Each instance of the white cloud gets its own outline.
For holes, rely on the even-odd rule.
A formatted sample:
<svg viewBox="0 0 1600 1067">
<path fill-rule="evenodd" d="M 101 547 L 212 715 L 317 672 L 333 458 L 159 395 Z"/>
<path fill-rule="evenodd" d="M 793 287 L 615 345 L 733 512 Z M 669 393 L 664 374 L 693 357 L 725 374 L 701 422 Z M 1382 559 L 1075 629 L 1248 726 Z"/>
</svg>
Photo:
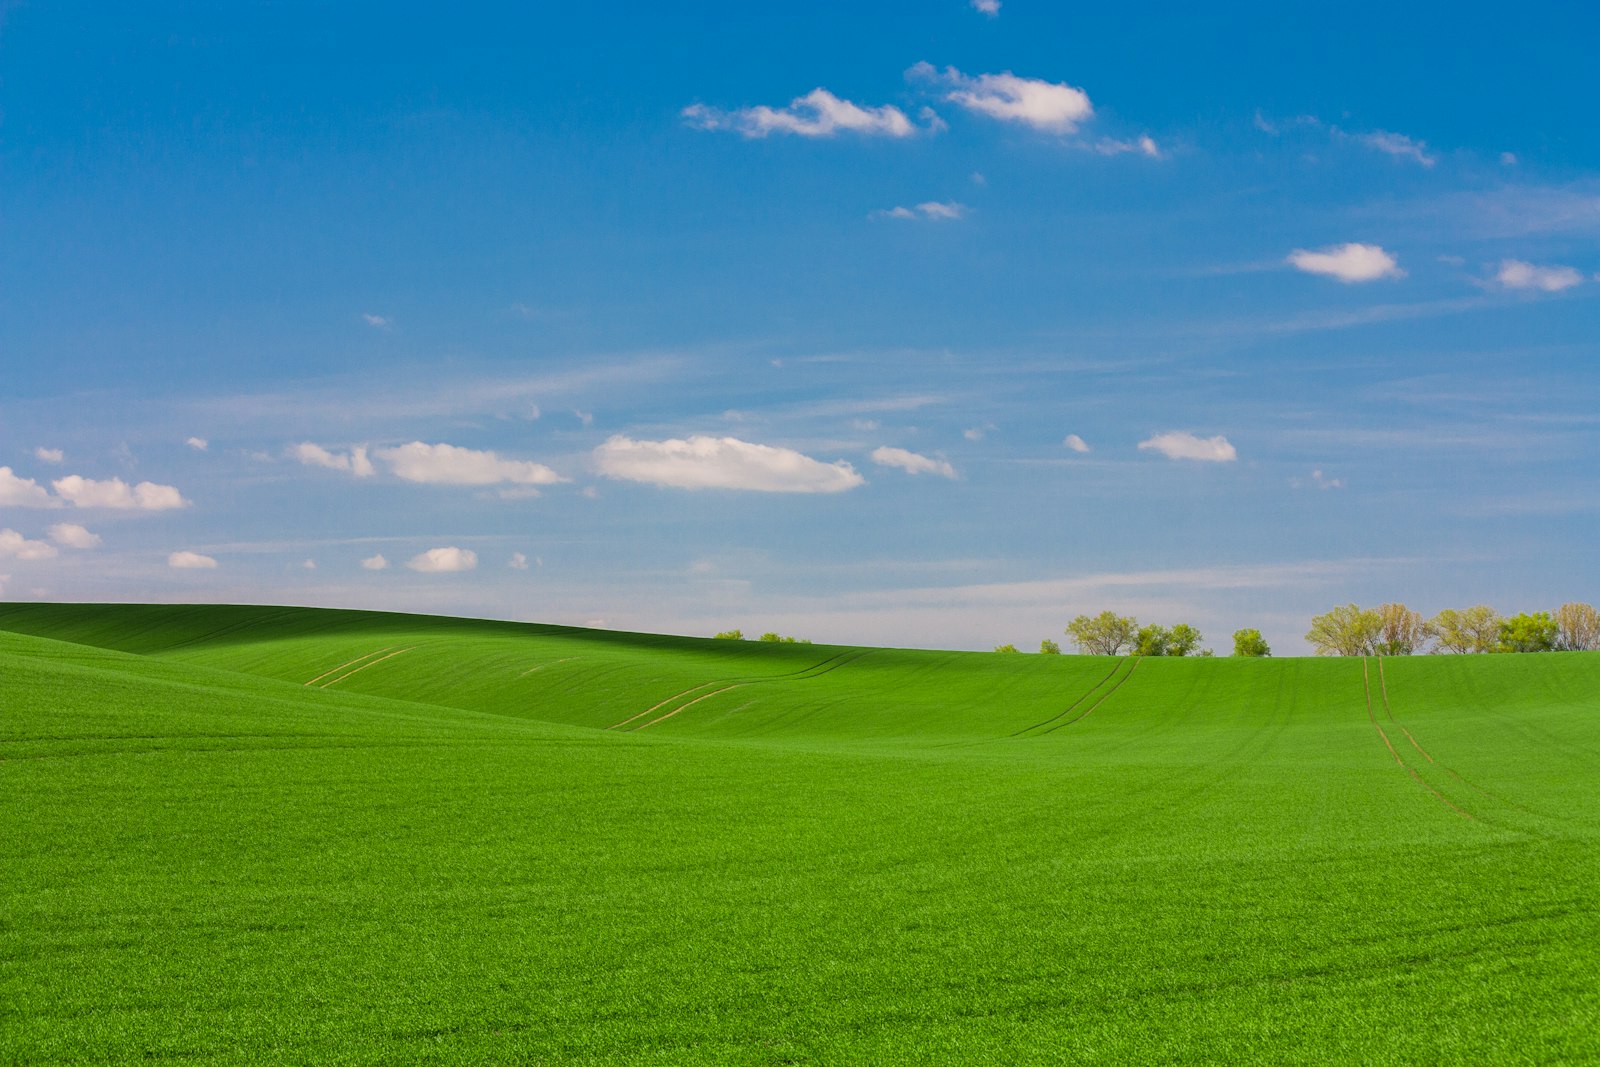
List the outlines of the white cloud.
<svg viewBox="0 0 1600 1067">
<path fill-rule="evenodd" d="M 922 61 L 908 71 L 909 76 L 941 83 L 949 88 L 944 98 L 966 109 L 1003 121 L 1021 122 L 1034 128 L 1068 135 L 1093 116 L 1093 107 L 1086 93 L 1070 85 L 1020 77 L 1009 72 L 969 76 L 951 66 L 940 72 L 930 64 Z"/>
<path fill-rule="evenodd" d="M 64 462 L 64 452 L 58 448 L 48 448 L 40 446 L 34 449 L 34 456 L 40 461 L 54 464 L 58 464 Z"/>
<path fill-rule="evenodd" d="M 528 559 L 524 553 L 520 552 L 514 552 L 511 557 L 507 565 L 510 569 L 519 570 L 527 570 L 529 567 Z"/>
<path fill-rule="evenodd" d="M 424 573 L 448 573 L 470 571 L 477 567 L 477 557 L 474 551 L 451 546 L 430 549 L 413 557 L 406 565 L 410 569 Z"/>
<path fill-rule="evenodd" d="M 1576 269 L 1565 266 L 1540 266 L 1520 260 L 1507 259 L 1502 262 L 1494 279 L 1503 287 L 1509 289 L 1536 289 L 1548 292 L 1558 292 L 1575 286 L 1583 282 L 1583 275 Z"/>
<path fill-rule="evenodd" d="M 387 330 L 392 327 L 392 320 L 384 316 L 365 312 L 362 316 L 363 320 L 370 326 L 377 329 Z"/>
<path fill-rule="evenodd" d="M 168 566 L 175 569 L 215 569 L 218 565 L 217 561 L 212 557 L 186 550 L 180 550 L 170 554 L 168 558 Z"/>
<path fill-rule="evenodd" d="M 76 507 L 150 511 L 176 509 L 187 506 L 189 502 L 183 498 L 177 488 L 145 481 L 131 487 L 119 478 L 104 480 L 87 479 L 77 475 L 71 475 L 51 482 L 56 494 Z"/>
<path fill-rule="evenodd" d="M 1513 152 L 1505 151 L 1500 154 L 1499 159 L 1500 163 L 1505 166 L 1515 166 L 1519 163 L 1518 158 Z"/>
<path fill-rule="evenodd" d="M 1092 150 L 1101 155 L 1112 156 L 1133 153 L 1141 154 L 1149 158 L 1158 159 L 1164 158 L 1161 148 L 1153 138 L 1146 134 L 1131 141 L 1112 138 L 1103 138 L 1090 146 Z"/>
<path fill-rule="evenodd" d="M 871 454 L 872 459 L 876 464 L 900 469 L 910 474 L 933 473 L 953 480 L 959 476 L 951 464 L 946 461 L 918 454 L 904 449 L 886 446 L 875 449 Z"/>
<path fill-rule="evenodd" d="M 1335 489 L 1342 489 L 1346 486 L 1342 478 L 1333 478 L 1326 476 L 1322 470 L 1318 469 L 1312 471 L 1313 485 L 1322 490 Z"/>
<path fill-rule="evenodd" d="M 185 444 L 192 449 L 199 451 L 206 451 L 210 445 L 207 439 L 196 436 L 191 436 L 186 439 Z"/>
<path fill-rule="evenodd" d="M 1233 462 L 1237 457 L 1235 447 L 1222 435 L 1206 438 L 1201 438 L 1189 432 L 1173 431 L 1156 435 L 1138 444 L 1139 449 L 1156 451 L 1170 459 L 1210 462 Z"/>
<path fill-rule="evenodd" d="M 962 430 L 962 435 L 967 441 L 976 442 L 983 440 L 985 436 L 985 429 L 978 427 L 974 427 Z"/>
<path fill-rule="evenodd" d="M 963 217 L 968 210 L 966 206 L 955 201 L 943 202 L 930 201 L 917 204 L 913 207 L 898 206 L 873 213 L 873 217 L 911 220 L 916 219 L 939 221 L 957 220 Z"/>
<path fill-rule="evenodd" d="M 1063 446 L 1076 453 L 1083 454 L 1089 453 L 1092 450 L 1085 440 L 1078 434 L 1074 433 L 1067 435 L 1063 442 Z"/>
<path fill-rule="evenodd" d="M 1426 143 L 1401 134 L 1381 130 L 1365 134 L 1357 135 L 1355 139 L 1364 145 L 1398 158 L 1409 159 L 1425 167 L 1432 167 L 1437 161 L 1436 157 L 1428 153 Z"/>
<path fill-rule="evenodd" d="M 1376 244 L 1347 243 L 1317 251 L 1297 249 L 1285 261 L 1303 272 L 1336 278 L 1343 283 L 1365 282 L 1390 277 L 1403 277 L 1406 273 L 1398 267 L 1395 257 Z"/>
<path fill-rule="evenodd" d="M 480 451 L 443 443 L 433 444 L 415 441 L 405 445 L 378 450 L 377 455 L 390 465 L 393 472 L 402 479 L 420 483 L 459 485 L 489 485 L 509 482 L 518 485 L 539 485 L 559 483 L 565 480 L 549 467 L 534 462 L 502 459 L 493 451 Z"/>
<path fill-rule="evenodd" d="M 306 559 L 299 565 L 302 570 L 313 571 L 317 569 L 317 565 L 314 559 Z"/>
<path fill-rule="evenodd" d="M 574 409 L 573 414 L 581 423 L 586 428 L 592 426 L 594 417 L 592 413 Z"/>
<path fill-rule="evenodd" d="M 387 559 L 380 553 L 370 557 L 365 558 L 360 561 L 360 566 L 364 569 L 374 571 L 386 569 L 389 565 Z"/>
<path fill-rule="evenodd" d="M 101 544 L 101 538 L 81 525 L 65 523 L 58 523 L 49 527 L 48 534 L 52 541 L 60 545 L 81 549 L 93 548 Z"/>
<path fill-rule="evenodd" d="M 992 18 L 998 15 L 1002 5 L 1000 0 L 970 0 L 971 8 Z"/>
<path fill-rule="evenodd" d="M 685 440 L 639 441 L 617 434 L 595 449 L 594 455 L 599 471 L 608 477 L 692 490 L 710 488 L 799 493 L 829 493 L 849 490 L 864 484 L 864 478 L 847 462 L 824 463 L 787 448 L 756 444 L 729 437 L 718 438 L 696 435 Z"/>
<path fill-rule="evenodd" d="M 48 491 L 32 479 L 23 478 L 13 473 L 10 467 L 0 465 L 0 506 L 40 508 L 60 507 L 59 502 L 51 497 Z"/>
<path fill-rule="evenodd" d="M 0 530 L 0 558 L 13 558 L 26 561 L 48 559 L 58 555 L 58 550 L 47 542 L 27 539 L 17 531 L 8 528 Z"/>
<path fill-rule="evenodd" d="M 367 477 L 375 473 L 366 446 L 357 446 L 347 453 L 334 452 L 312 442 L 302 442 L 289 449 L 289 456 L 308 466 L 317 466 L 350 473 L 358 477 Z"/>
<path fill-rule="evenodd" d="M 748 138 L 764 138 L 774 132 L 809 137 L 830 137 L 842 131 L 870 136 L 907 137 L 919 130 L 901 110 L 893 106 L 865 107 L 843 99 L 820 87 L 792 101 L 784 108 L 758 106 L 727 111 L 698 104 L 684 108 L 680 116 L 692 127 L 703 130 L 733 130 Z"/>
</svg>

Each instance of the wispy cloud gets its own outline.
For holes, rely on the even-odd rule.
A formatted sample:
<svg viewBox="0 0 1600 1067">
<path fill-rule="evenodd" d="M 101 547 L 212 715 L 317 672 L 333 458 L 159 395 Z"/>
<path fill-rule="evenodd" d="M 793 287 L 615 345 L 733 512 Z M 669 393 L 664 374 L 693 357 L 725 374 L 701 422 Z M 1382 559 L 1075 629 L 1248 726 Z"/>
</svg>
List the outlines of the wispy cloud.
<svg viewBox="0 0 1600 1067">
<path fill-rule="evenodd" d="M 598 470 L 607 477 L 685 489 L 729 489 L 791 493 L 831 493 L 849 490 L 864 484 L 862 476 L 846 461 L 824 463 L 794 450 L 743 441 L 735 438 L 702 436 L 658 441 L 636 440 L 618 434 L 593 451 Z"/>
<path fill-rule="evenodd" d="M 362 316 L 363 321 L 368 325 L 376 329 L 384 330 L 388 330 L 392 329 L 393 324 L 391 319 L 381 315 L 370 313 L 364 313 Z"/>
<path fill-rule="evenodd" d="M 871 453 L 872 460 L 879 465 L 900 469 L 911 475 L 930 473 L 954 480 L 959 476 L 953 466 L 947 461 L 923 455 L 900 448 L 883 446 L 876 449 Z"/>
<path fill-rule="evenodd" d="M 1349 135 L 1355 141 L 1368 147 L 1396 158 L 1409 160 L 1425 167 L 1433 168 L 1438 158 L 1428 152 L 1426 143 L 1399 133 L 1379 130 L 1368 133 Z"/>
<path fill-rule="evenodd" d="M 970 6 L 975 10 L 992 18 L 999 15 L 1002 5 L 1001 0 L 970 0 Z"/>
<path fill-rule="evenodd" d="M 1070 85 L 1017 76 L 1009 71 L 995 74 L 967 75 L 952 66 L 941 71 L 926 62 L 920 62 L 907 71 L 908 77 L 941 86 L 946 90 L 943 98 L 969 111 L 1001 121 L 1021 123 L 1039 130 L 1060 134 L 1071 134 L 1093 117 L 1094 109 L 1086 92 Z"/>
<path fill-rule="evenodd" d="M 1075 433 L 1067 435 L 1063 441 L 1063 445 L 1071 451 L 1080 454 L 1086 454 L 1090 452 L 1091 448 L 1083 438 Z"/>
<path fill-rule="evenodd" d="M 213 557 L 188 550 L 181 550 L 170 553 L 167 560 L 169 568 L 186 570 L 199 569 L 215 569 L 219 566 L 217 560 Z"/>
<path fill-rule="evenodd" d="M 1333 278 L 1344 283 L 1357 283 L 1404 276 L 1405 272 L 1399 268 L 1395 257 L 1377 244 L 1347 243 L 1317 251 L 1297 249 L 1288 256 L 1286 261 L 1300 271 Z"/>
<path fill-rule="evenodd" d="M 389 562 L 380 552 L 370 557 L 363 558 L 360 562 L 360 566 L 364 569 L 371 571 L 383 570 L 389 568 Z"/>
<path fill-rule="evenodd" d="M 1112 156 L 1135 153 L 1154 159 L 1164 159 L 1164 154 L 1156 141 L 1146 133 L 1132 140 L 1125 140 L 1114 138 L 1102 138 L 1087 146 L 1094 152 L 1101 155 Z"/>
<path fill-rule="evenodd" d="M 819 87 L 779 108 L 762 105 L 728 111 L 697 103 L 682 109 L 681 116 L 689 126 L 703 130 L 729 130 L 750 138 L 763 138 L 775 133 L 809 137 L 831 137 L 844 131 L 865 136 L 908 137 L 918 132 L 918 127 L 898 108 L 891 105 L 862 106 L 836 96 L 824 88 Z"/>
<path fill-rule="evenodd" d="M 1234 462 L 1237 458 L 1236 448 L 1222 434 L 1204 439 L 1187 431 L 1172 431 L 1155 435 L 1139 443 L 1137 447 L 1141 450 L 1155 451 L 1169 459 L 1208 462 Z"/>
<path fill-rule="evenodd" d="M 194 436 L 186 438 L 185 444 L 190 448 L 194 450 L 203 452 L 208 450 L 209 442 L 205 438 Z"/>
<path fill-rule="evenodd" d="M 34 457 L 43 462 L 54 464 L 61 464 L 64 460 L 64 451 L 58 448 L 36 447 L 34 451 Z"/>
<path fill-rule="evenodd" d="M 949 221 L 962 218 L 968 210 L 965 205 L 953 201 L 945 202 L 929 201 L 917 204 L 912 207 L 900 206 L 875 212 L 871 217 L 892 219 L 913 220 Z"/>
</svg>

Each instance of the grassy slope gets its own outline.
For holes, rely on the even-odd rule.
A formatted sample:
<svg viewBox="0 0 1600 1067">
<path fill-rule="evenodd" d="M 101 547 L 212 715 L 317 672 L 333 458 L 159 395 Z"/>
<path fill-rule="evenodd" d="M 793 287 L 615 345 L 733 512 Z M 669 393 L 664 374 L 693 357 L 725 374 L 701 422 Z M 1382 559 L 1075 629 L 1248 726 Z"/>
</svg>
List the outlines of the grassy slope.
<svg viewBox="0 0 1600 1067">
<path fill-rule="evenodd" d="M 695 1063 L 1077 1062 L 1090 1060 L 1543 1062 L 1599 1056 L 1600 890 L 1600 656 L 1392 659 L 1371 667 L 1371 717 L 1360 661 L 1141 661 L 740 645 L 418 617 L 246 608 L 100 608 L 0 605 L 0 1038 L 0 1053 L 18 1062 L 208 1058 L 366 1063 L 488 1061 Z M 355 659 L 349 666 L 322 689 L 301 684 Z"/>
</svg>

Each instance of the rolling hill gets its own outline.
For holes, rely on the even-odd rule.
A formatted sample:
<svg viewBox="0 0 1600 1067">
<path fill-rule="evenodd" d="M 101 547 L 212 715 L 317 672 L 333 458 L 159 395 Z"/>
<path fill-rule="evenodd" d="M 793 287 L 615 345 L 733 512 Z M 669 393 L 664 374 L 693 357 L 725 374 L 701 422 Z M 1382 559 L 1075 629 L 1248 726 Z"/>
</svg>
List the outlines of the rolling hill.
<svg viewBox="0 0 1600 1067">
<path fill-rule="evenodd" d="M 0 1057 L 9 1062 L 629 1063 L 1574 1062 L 1600 1059 L 1600 654 L 1263 661 L 1024 656 L 729 642 L 447 618 L 297 608 L 0 604 Z"/>
</svg>

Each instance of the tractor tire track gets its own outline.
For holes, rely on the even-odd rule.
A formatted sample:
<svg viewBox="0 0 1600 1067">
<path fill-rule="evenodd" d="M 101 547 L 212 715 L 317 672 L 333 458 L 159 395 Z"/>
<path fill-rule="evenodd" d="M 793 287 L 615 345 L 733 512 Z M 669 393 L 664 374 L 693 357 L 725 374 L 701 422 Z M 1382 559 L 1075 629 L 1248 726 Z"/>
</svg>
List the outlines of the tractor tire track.
<svg viewBox="0 0 1600 1067">
<path fill-rule="evenodd" d="M 1362 656 L 1364 694 L 1367 713 L 1370 722 L 1383 740 L 1386 747 L 1399 765 L 1403 769 L 1422 787 L 1448 808 L 1469 821 L 1478 821 L 1478 817 L 1458 806 L 1421 777 L 1417 770 L 1405 762 L 1376 718 L 1373 708 L 1368 657 Z"/>
<path fill-rule="evenodd" d="M 307 681 L 303 685 L 312 686 L 323 679 L 328 677 L 371 657 L 379 655 L 392 649 L 397 646 L 387 646 L 378 650 L 364 654 L 337 666 Z"/>
<path fill-rule="evenodd" d="M 1059 724 L 1032 736 L 1041 736 L 1075 724 L 1085 719 L 1114 695 L 1132 676 L 1143 657 L 1136 656 L 1131 659 L 1131 665 L 1128 671 L 1096 702 L 1078 715 Z"/>
<path fill-rule="evenodd" d="M 717 695 L 739 688 L 748 683 L 735 683 L 702 695 L 659 717 L 641 725 L 631 732 L 635 732 L 649 727 L 673 717 L 692 706 Z"/>
<path fill-rule="evenodd" d="M 1069 714 L 1097 691 L 1119 671 L 1126 660 L 1119 658 L 1118 662 L 1114 664 L 1109 672 L 1081 695 L 1065 709 L 1050 718 L 1017 731 L 1008 736 L 1018 737 L 1051 724 Z"/>
<path fill-rule="evenodd" d="M 856 650 L 852 649 L 837 653 L 804 668 L 784 674 L 727 679 L 716 679 L 702 683 L 669 697 L 655 705 L 626 719 L 608 726 L 605 730 L 616 730 L 646 716 L 682 698 L 712 686 L 724 683 L 731 683 L 730 687 L 774 681 L 801 680 L 818 677 L 880 650 Z M 700 697 L 689 703 L 696 703 L 706 697 Z M 662 719 L 657 719 L 643 725 L 647 726 Z"/>
<path fill-rule="evenodd" d="M 400 649 L 370 661 L 344 674 L 325 682 L 317 688 L 325 689 L 334 684 L 346 680 L 353 675 L 379 663 L 413 650 L 416 646 L 409 647 Z"/>
<path fill-rule="evenodd" d="M 1530 815 L 1538 815 L 1534 811 L 1514 802 L 1508 800 L 1470 781 L 1447 765 L 1439 763 L 1417 743 L 1405 726 L 1398 721 L 1393 714 L 1387 691 L 1382 656 L 1378 660 L 1380 680 L 1380 693 L 1387 715 L 1406 735 L 1411 742 L 1430 764 L 1437 766 L 1458 782 L 1488 799 L 1505 805 Z"/>
<path fill-rule="evenodd" d="M 573 661 L 583 657 L 566 657 L 566 658 L 555 660 L 550 663 L 537 665 L 527 670 L 522 672 L 517 676 L 519 679 L 541 670 L 547 667 L 552 667 L 561 663 Z"/>
</svg>

